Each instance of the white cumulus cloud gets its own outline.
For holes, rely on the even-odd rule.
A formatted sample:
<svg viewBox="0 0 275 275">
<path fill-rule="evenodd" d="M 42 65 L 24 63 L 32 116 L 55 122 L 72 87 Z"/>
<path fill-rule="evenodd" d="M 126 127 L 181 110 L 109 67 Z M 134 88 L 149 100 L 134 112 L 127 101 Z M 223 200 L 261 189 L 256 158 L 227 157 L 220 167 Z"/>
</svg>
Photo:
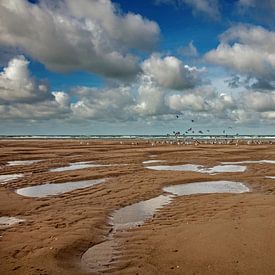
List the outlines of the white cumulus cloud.
<svg viewBox="0 0 275 275">
<path fill-rule="evenodd" d="M 17 47 L 37 60 L 46 65 L 50 70 L 61 71 L 83 70 L 113 78 L 129 78 L 135 76 L 140 70 L 137 57 L 129 53 L 131 49 L 144 50 L 151 50 L 155 45 L 158 40 L 160 31 L 157 23 L 148 20 L 137 14 L 130 13 L 122 14 L 117 7 L 109 0 L 81 0 L 77 1 L 73 0 L 54 1 L 48 0 L 42 0 L 37 4 L 32 4 L 25 0 L 2 0 L 0 3 L 0 46 L 6 46 Z"/>
</svg>

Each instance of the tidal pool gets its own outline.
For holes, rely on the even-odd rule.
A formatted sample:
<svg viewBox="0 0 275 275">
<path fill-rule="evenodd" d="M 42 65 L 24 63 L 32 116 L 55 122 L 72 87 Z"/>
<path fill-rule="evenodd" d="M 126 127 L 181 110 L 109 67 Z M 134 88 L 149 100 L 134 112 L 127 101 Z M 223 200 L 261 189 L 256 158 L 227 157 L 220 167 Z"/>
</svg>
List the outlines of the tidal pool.
<svg viewBox="0 0 275 275">
<path fill-rule="evenodd" d="M 165 162 L 165 160 L 148 160 L 146 161 L 141 162 L 144 164 L 156 163 L 161 162 Z"/>
<path fill-rule="evenodd" d="M 10 174 L 6 175 L 0 175 L 0 184 L 5 184 L 13 180 L 20 178 L 24 176 L 24 174 Z"/>
<path fill-rule="evenodd" d="M 16 217 L 3 216 L 1 217 L 0 218 L 0 228 L 4 228 L 12 226 L 21 222 L 25 221 L 26 220 L 15 218 Z"/>
<path fill-rule="evenodd" d="M 61 172 L 66 171 L 77 170 L 87 168 L 94 168 L 98 167 L 109 166 L 109 165 L 96 164 L 91 162 L 75 162 L 77 163 L 72 163 L 67 166 L 56 168 L 51 169 L 48 171 L 53 172 Z"/>
<path fill-rule="evenodd" d="M 111 216 L 110 220 L 110 224 L 112 224 L 114 229 L 117 230 L 128 229 L 135 226 L 140 225 L 146 220 L 153 216 L 157 209 L 161 208 L 169 203 L 172 199 L 172 195 L 160 195 L 160 196 L 147 200 L 143 201 L 127 206 L 115 211 Z"/>
<path fill-rule="evenodd" d="M 246 161 L 230 162 L 221 162 L 221 164 L 275 164 L 275 160 L 246 160 Z"/>
<path fill-rule="evenodd" d="M 43 160 L 23 160 L 21 161 L 9 161 L 7 162 L 7 166 L 13 166 L 26 165 L 30 165 L 34 163 L 36 163 L 41 161 Z"/>
<path fill-rule="evenodd" d="M 186 165 L 174 165 L 170 166 L 168 165 L 150 166 L 146 166 L 147 169 L 149 169 L 161 171 L 161 170 L 168 171 L 189 171 L 203 173 L 208 173 L 210 174 L 228 172 L 243 172 L 246 170 L 246 166 L 236 165 L 220 165 L 208 168 L 200 165 L 188 164 L 184 164 Z"/>
<path fill-rule="evenodd" d="M 81 261 L 85 269 L 99 273 L 105 270 L 115 258 L 115 255 L 119 247 L 122 245 L 116 237 L 116 233 L 129 229 L 142 224 L 147 220 L 153 217 L 154 213 L 159 209 L 163 208 L 172 201 L 174 197 L 179 196 L 198 194 L 221 193 L 240 193 L 249 192 L 249 188 L 240 182 L 224 181 L 209 181 L 205 182 L 200 182 L 181 184 L 172 186 L 164 187 L 163 190 L 166 194 L 160 195 L 152 199 L 141 201 L 114 211 L 111 215 L 109 222 L 113 228 L 107 237 L 107 240 L 93 246 L 86 251 L 82 256 Z"/>
<path fill-rule="evenodd" d="M 224 181 L 207 181 L 205 182 L 199 182 L 183 184 L 169 186 L 163 188 L 163 191 L 179 196 L 197 194 L 219 193 L 240 193 L 249 192 L 249 188 L 247 186 L 240 182 Z"/>
<path fill-rule="evenodd" d="M 97 179 L 95 180 L 86 180 L 74 182 L 58 183 L 50 183 L 28 187 L 17 189 L 16 192 L 17 194 L 28 197 L 42 197 L 53 196 L 64 193 L 79 189 L 95 186 L 96 185 L 102 183 L 106 181 L 106 179 Z"/>
</svg>

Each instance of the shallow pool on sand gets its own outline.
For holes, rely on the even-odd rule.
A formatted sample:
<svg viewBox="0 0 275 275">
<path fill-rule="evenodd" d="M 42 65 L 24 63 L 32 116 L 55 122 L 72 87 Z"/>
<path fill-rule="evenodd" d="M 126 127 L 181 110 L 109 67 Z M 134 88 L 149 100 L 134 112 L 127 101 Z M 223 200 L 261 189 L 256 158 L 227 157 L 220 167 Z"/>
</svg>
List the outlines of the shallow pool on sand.
<svg viewBox="0 0 275 275">
<path fill-rule="evenodd" d="M 9 161 L 7 162 L 7 166 L 14 166 L 25 165 L 29 165 L 43 161 L 41 160 L 21 160 L 19 161 Z"/>
<path fill-rule="evenodd" d="M 3 216 L 1 217 L 0 218 L 0 228 L 4 228 L 12 226 L 21 222 L 23 222 L 26 220 L 15 218 L 16 217 Z"/>
<path fill-rule="evenodd" d="M 240 193 L 249 192 L 249 188 L 242 183 L 241 182 L 223 181 L 207 181 L 205 182 L 199 182 L 183 184 L 176 185 L 172 185 L 168 187 L 163 187 L 163 191 L 179 196 L 197 194 L 219 193 Z"/>
<path fill-rule="evenodd" d="M 5 184 L 13 180 L 20 178 L 24 176 L 23 174 L 10 174 L 6 175 L 0 175 L 0 184 Z"/>
<path fill-rule="evenodd" d="M 80 189 L 94 186 L 98 184 L 102 183 L 106 181 L 106 179 L 98 179 L 94 180 L 86 180 L 74 182 L 58 183 L 50 183 L 28 187 L 17 189 L 16 192 L 17 194 L 28 197 L 43 197 L 52 196 L 72 191 L 78 189 Z"/>
<path fill-rule="evenodd" d="M 230 162 L 222 162 L 222 164 L 275 164 L 275 160 L 248 160 L 244 161 Z"/>
<path fill-rule="evenodd" d="M 83 267 L 91 272 L 103 272 L 111 263 L 115 259 L 115 255 L 118 249 L 118 247 L 122 245 L 116 237 L 117 232 L 121 232 L 128 229 L 141 225 L 147 220 L 153 217 L 157 210 L 162 208 L 169 204 L 176 196 L 180 196 L 198 194 L 221 193 L 240 193 L 249 192 L 249 188 L 241 182 L 223 181 L 208 181 L 206 182 L 199 182 L 174 185 L 162 188 L 165 194 L 163 194 L 151 199 L 138 202 L 128 206 L 126 206 L 114 211 L 111 215 L 109 222 L 112 227 L 111 233 L 107 236 L 107 240 L 101 243 L 95 245 L 88 249 L 82 256 L 81 260 Z"/>
<path fill-rule="evenodd" d="M 77 163 L 72 163 L 67 166 L 55 168 L 48 170 L 51 172 L 59 172 L 75 170 L 83 169 L 88 168 L 94 168 L 99 167 L 110 166 L 108 165 L 97 164 L 90 162 L 75 162 Z"/>
<path fill-rule="evenodd" d="M 199 165 L 190 164 L 187 164 L 183 165 L 167 165 L 149 166 L 145 167 L 148 169 L 160 171 L 189 171 L 203 173 L 213 174 L 217 173 L 232 172 L 230 173 L 237 172 L 243 172 L 246 170 L 246 166 L 238 165 L 219 165 L 212 167 L 206 167 Z"/>
</svg>

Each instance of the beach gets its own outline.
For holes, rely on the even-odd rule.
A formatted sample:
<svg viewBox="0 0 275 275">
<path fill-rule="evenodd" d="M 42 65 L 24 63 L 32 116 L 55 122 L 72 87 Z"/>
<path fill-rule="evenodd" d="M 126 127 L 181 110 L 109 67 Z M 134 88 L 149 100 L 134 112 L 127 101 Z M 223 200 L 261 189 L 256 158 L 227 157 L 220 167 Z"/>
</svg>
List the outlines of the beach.
<svg viewBox="0 0 275 275">
<path fill-rule="evenodd" d="M 224 144 L 216 144 L 172 142 L 171 143 L 142 140 L 120 139 L 101 140 L 79 139 L 56 139 L 10 140 L 0 140 L 0 175 L 23 175 L 0 185 L 0 217 L 13 217 L 23 220 L 11 226 L 0 227 L 0 274 L 98 274 L 102 273 L 127 274 L 275 274 L 275 178 L 275 162 L 275 145 L 266 141 L 258 144 L 244 142 Z M 237 194 L 233 193 L 218 193 L 171 196 L 171 201 L 159 209 L 143 223 L 126 230 L 121 230 L 114 234 L 110 218 L 115 211 L 130 205 L 166 194 L 163 190 L 167 186 L 209 181 L 226 181 L 243 183 L 250 191 Z M 32 186 L 105 179 L 93 185 L 50 196 L 40 197 L 19 195 L 18 189 Z M 83 264 L 82 256 L 88 249 L 106 241 L 111 234 L 116 246 L 106 262 L 103 256 L 98 255 L 102 261 L 90 269 Z M 209 167 L 219 166 L 222 162 L 237 163 L 243 161 L 248 162 L 239 165 L 247 167 L 244 172 L 209 172 Z M 157 165 L 188 165 L 198 165 L 202 171 L 153 170 L 146 167 Z M 95 166 L 75 170 L 51 171 L 53 169 L 68 166 L 73 163 L 91 163 Z M 10 161 L 27 161 L 36 161 L 26 164 L 6 165 Z"/>
</svg>

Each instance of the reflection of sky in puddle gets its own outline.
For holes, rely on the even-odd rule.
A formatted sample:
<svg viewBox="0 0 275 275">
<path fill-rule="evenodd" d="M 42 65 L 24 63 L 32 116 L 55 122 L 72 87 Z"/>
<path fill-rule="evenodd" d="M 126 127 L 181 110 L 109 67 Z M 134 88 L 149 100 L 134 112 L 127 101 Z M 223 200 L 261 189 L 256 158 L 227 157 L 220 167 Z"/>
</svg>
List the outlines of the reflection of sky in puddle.
<svg viewBox="0 0 275 275">
<path fill-rule="evenodd" d="M 42 160 L 24 160 L 20 161 L 9 161 L 7 162 L 7 166 L 13 166 L 26 165 L 30 165 L 34 163 L 40 162 Z"/>
<path fill-rule="evenodd" d="M 157 209 L 162 207 L 167 204 L 171 201 L 172 197 L 171 195 L 160 195 L 160 196 L 147 200 L 136 203 L 122 208 L 118 210 L 113 213 L 111 218 L 111 222 L 116 230 L 125 229 L 133 227 L 143 223 L 146 219 L 151 218 Z"/>
<path fill-rule="evenodd" d="M 176 185 L 175 185 L 163 188 L 163 191 L 179 196 L 196 194 L 213 193 L 238 193 L 249 192 L 249 188 L 244 185 L 244 184 L 239 182 L 225 181 L 208 181 L 206 182 L 199 182 Z"/>
<path fill-rule="evenodd" d="M 248 160 L 244 161 L 230 162 L 221 162 L 221 164 L 275 164 L 275 160 Z"/>
<path fill-rule="evenodd" d="M 60 183 L 52 184 L 47 184 L 39 185 L 18 189 L 17 188 L 16 193 L 23 196 L 32 197 L 43 197 L 52 196 L 72 191 L 78 189 L 80 189 L 93 186 L 104 182 L 106 180 L 104 179 L 98 179 L 96 180 L 87 180 L 75 182 Z"/>
<path fill-rule="evenodd" d="M 165 160 L 146 160 L 148 161 L 143 161 L 143 164 L 158 163 L 159 162 L 165 162 Z"/>
<path fill-rule="evenodd" d="M 265 176 L 265 178 L 271 179 L 275 179 L 275 176 Z"/>
<path fill-rule="evenodd" d="M 0 228 L 3 228 L 12 226 L 16 224 L 24 221 L 23 219 L 19 219 L 14 217 L 2 216 L 4 217 L 0 217 Z"/>
<path fill-rule="evenodd" d="M 50 169 L 50 172 L 57 172 L 68 171 L 81 169 L 88 168 L 94 168 L 98 167 L 109 166 L 109 165 L 96 164 L 89 162 L 75 162 L 77 163 L 72 163 L 67 166 L 63 167 L 56 168 Z"/>
<path fill-rule="evenodd" d="M 5 184 L 10 181 L 23 177 L 23 174 L 10 174 L 8 175 L 0 175 L 0 184 Z"/>
<path fill-rule="evenodd" d="M 158 166 L 148 166 L 145 168 L 149 169 L 161 171 L 161 170 L 166 171 L 190 171 L 194 172 L 207 173 L 211 174 L 213 173 L 232 172 L 243 172 L 246 170 L 246 166 L 234 165 L 220 165 L 208 168 L 206 168 L 200 165 L 186 164 L 184 165 L 180 165 L 166 166 L 162 165 Z"/>
</svg>

